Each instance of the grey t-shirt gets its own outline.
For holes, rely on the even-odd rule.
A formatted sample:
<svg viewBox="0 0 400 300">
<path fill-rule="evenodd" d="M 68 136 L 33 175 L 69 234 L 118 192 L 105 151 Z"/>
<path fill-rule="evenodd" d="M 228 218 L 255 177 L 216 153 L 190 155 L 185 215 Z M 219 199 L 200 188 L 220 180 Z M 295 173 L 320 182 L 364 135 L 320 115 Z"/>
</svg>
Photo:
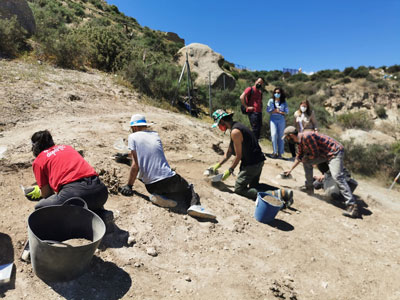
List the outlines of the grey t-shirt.
<svg viewBox="0 0 400 300">
<path fill-rule="evenodd" d="M 150 184 L 175 175 L 176 173 L 172 171 L 166 159 L 163 149 L 161 140 L 157 132 L 153 131 L 139 131 L 129 135 L 128 140 L 128 148 L 131 150 L 136 151 L 139 165 L 139 171 L 138 178 L 145 184 Z"/>
</svg>

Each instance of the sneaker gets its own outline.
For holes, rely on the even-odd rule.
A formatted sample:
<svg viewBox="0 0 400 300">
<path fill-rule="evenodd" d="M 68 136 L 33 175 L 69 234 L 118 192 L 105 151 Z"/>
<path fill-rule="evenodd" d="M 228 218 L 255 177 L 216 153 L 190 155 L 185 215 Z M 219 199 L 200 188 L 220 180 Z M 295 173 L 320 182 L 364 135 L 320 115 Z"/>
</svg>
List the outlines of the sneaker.
<svg viewBox="0 0 400 300">
<path fill-rule="evenodd" d="M 187 211 L 188 214 L 193 217 L 209 219 L 216 219 L 216 216 L 210 212 L 206 210 L 200 205 L 191 205 Z"/>
<path fill-rule="evenodd" d="M 345 212 L 343 212 L 343 216 L 352 217 L 350 218 L 355 218 L 359 217 L 359 213 L 358 206 L 357 204 L 349 204 L 347 207 Z"/>
<path fill-rule="evenodd" d="M 270 157 L 275 159 L 279 157 L 280 156 L 276 153 L 274 153 L 271 155 L 272 156 Z"/>
<path fill-rule="evenodd" d="M 161 207 L 168 208 L 172 208 L 177 206 L 177 202 L 173 200 L 167 198 L 161 195 L 157 194 L 153 194 L 150 196 L 150 200 L 152 203 Z"/>
</svg>

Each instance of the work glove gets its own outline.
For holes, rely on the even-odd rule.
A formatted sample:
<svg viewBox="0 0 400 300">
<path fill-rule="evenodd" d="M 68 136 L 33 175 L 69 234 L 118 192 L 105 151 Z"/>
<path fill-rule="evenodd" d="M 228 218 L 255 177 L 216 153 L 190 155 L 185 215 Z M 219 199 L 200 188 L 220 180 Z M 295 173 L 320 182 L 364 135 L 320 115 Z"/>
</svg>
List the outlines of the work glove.
<svg viewBox="0 0 400 300">
<path fill-rule="evenodd" d="M 121 194 L 125 196 L 132 196 L 133 194 L 133 192 L 132 185 L 126 184 L 128 185 L 123 186 L 120 190 Z"/>
<path fill-rule="evenodd" d="M 24 188 L 24 193 L 26 198 L 30 200 L 39 200 L 41 197 L 41 193 L 40 189 L 38 185 L 35 185 L 31 187 Z"/>
<path fill-rule="evenodd" d="M 233 172 L 234 171 L 230 168 L 224 172 L 222 177 L 222 181 L 226 180 Z"/>
<path fill-rule="evenodd" d="M 216 164 L 210 167 L 209 170 L 213 172 L 214 173 L 216 173 L 217 169 L 221 167 L 221 164 L 220 163 L 216 163 Z"/>
</svg>

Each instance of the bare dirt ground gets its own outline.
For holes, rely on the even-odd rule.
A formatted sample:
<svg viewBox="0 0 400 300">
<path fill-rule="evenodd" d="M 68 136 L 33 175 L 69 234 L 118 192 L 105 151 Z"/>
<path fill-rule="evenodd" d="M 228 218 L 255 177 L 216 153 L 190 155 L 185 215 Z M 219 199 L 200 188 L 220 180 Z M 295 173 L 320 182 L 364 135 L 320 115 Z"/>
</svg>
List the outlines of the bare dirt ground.
<svg viewBox="0 0 400 300">
<path fill-rule="evenodd" d="M 144 105 L 138 95 L 114 83 L 112 76 L 96 72 L 80 72 L 57 69 L 44 65 L 0 60 L 0 146 L 7 149 L 0 161 L 0 265 L 14 260 L 15 269 L 11 283 L 0 288 L 0 297 L 11 299 L 191 299 L 400 299 L 400 228 L 399 223 L 400 193 L 377 185 L 372 181 L 360 180 L 356 194 L 362 206 L 362 219 L 343 218 L 341 208 L 325 199 L 321 193 L 312 198 L 296 189 L 293 207 L 279 212 L 274 222 L 269 225 L 260 223 L 254 219 L 255 202 L 231 193 L 235 179 L 230 177 L 225 186 L 215 188 L 203 178 L 203 171 L 221 158 L 212 148 L 212 144 L 222 141 L 221 148 L 226 149 L 229 137 L 210 128 L 210 124 L 193 118 Z M 162 138 L 167 158 L 176 171 L 193 184 L 200 195 L 203 205 L 217 215 L 217 222 L 198 221 L 182 212 L 157 207 L 149 202 L 145 188 L 140 182 L 135 183 L 136 194 L 130 198 L 111 193 L 106 208 L 114 212 L 118 229 L 112 234 L 106 235 L 100 248 L 95 254 L 88 272 L 73 281 L 61 283 L 45 283 L 34 274 L 32 266 L 19 259 L 27 234 L 27 220 L 35 205 L 22 195 L 20 184 L 28 185 L 34 182 L 31 166 L 33 160 L 29 137 L 37 130 L 50 129 L 56 143 L 69 144 L 83 152 L 85 157 L 111 184 L 126 183 L 129 166 L 115 162 L 111 156 L 117 152 L 113 146 L 116 139 L 128 137 L 128 122 L 132 113 L 144 113 L 149 121 L 155 122 L 154 128 Z M 293 162 L 267 159 L 260 181 L 278 187 L 283 186 L 295 189 L 305 182 L 301 166 L 295 170 L 293 179 L 279 179 L 278 174 L 289 168 Z M 157 255 L 148 255 L 151 248 Z"/>
</svg>

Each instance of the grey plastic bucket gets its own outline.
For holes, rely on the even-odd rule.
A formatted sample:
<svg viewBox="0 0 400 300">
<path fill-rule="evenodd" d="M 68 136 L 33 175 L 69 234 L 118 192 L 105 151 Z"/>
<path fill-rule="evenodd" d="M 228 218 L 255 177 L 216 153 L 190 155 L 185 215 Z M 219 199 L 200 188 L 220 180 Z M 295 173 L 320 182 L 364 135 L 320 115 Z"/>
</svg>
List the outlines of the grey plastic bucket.
<svg viewBox="0 0 400 300">
<path fill-rule="evenodd" d="M 71 198 L 62 205 L 43 207 L 33 212 L 28 218 L 28 231 L 31 261 L 34 272 L 40 278 L 45 281 L 66 281 L 74 279 L 84 273 L 88 267 L 95 251 L 104 235 L 106 230 L 105 225 L 101 218 L 87 208 L 85 201 L 80 198 Z M 53 245 L 66 240 L 77 238 L 83 238 L 92 241 L 91 243 L 76 247 L 70 246 L 62 247 Z"/>
<path fill-rule="evenodd" d="M 256 220 L 262 223 L 268 223 L 274 220 L 276 215 L 283 206 L 284 204 L 279 198 L 267 192 L 259 192 L 257 195 L 256 206 L 254 216 Z M 263 199 L 266 195 L 276 198 L 281 204 L 278 206 L 272 204 L 268 202 Z"/>
</svg>

